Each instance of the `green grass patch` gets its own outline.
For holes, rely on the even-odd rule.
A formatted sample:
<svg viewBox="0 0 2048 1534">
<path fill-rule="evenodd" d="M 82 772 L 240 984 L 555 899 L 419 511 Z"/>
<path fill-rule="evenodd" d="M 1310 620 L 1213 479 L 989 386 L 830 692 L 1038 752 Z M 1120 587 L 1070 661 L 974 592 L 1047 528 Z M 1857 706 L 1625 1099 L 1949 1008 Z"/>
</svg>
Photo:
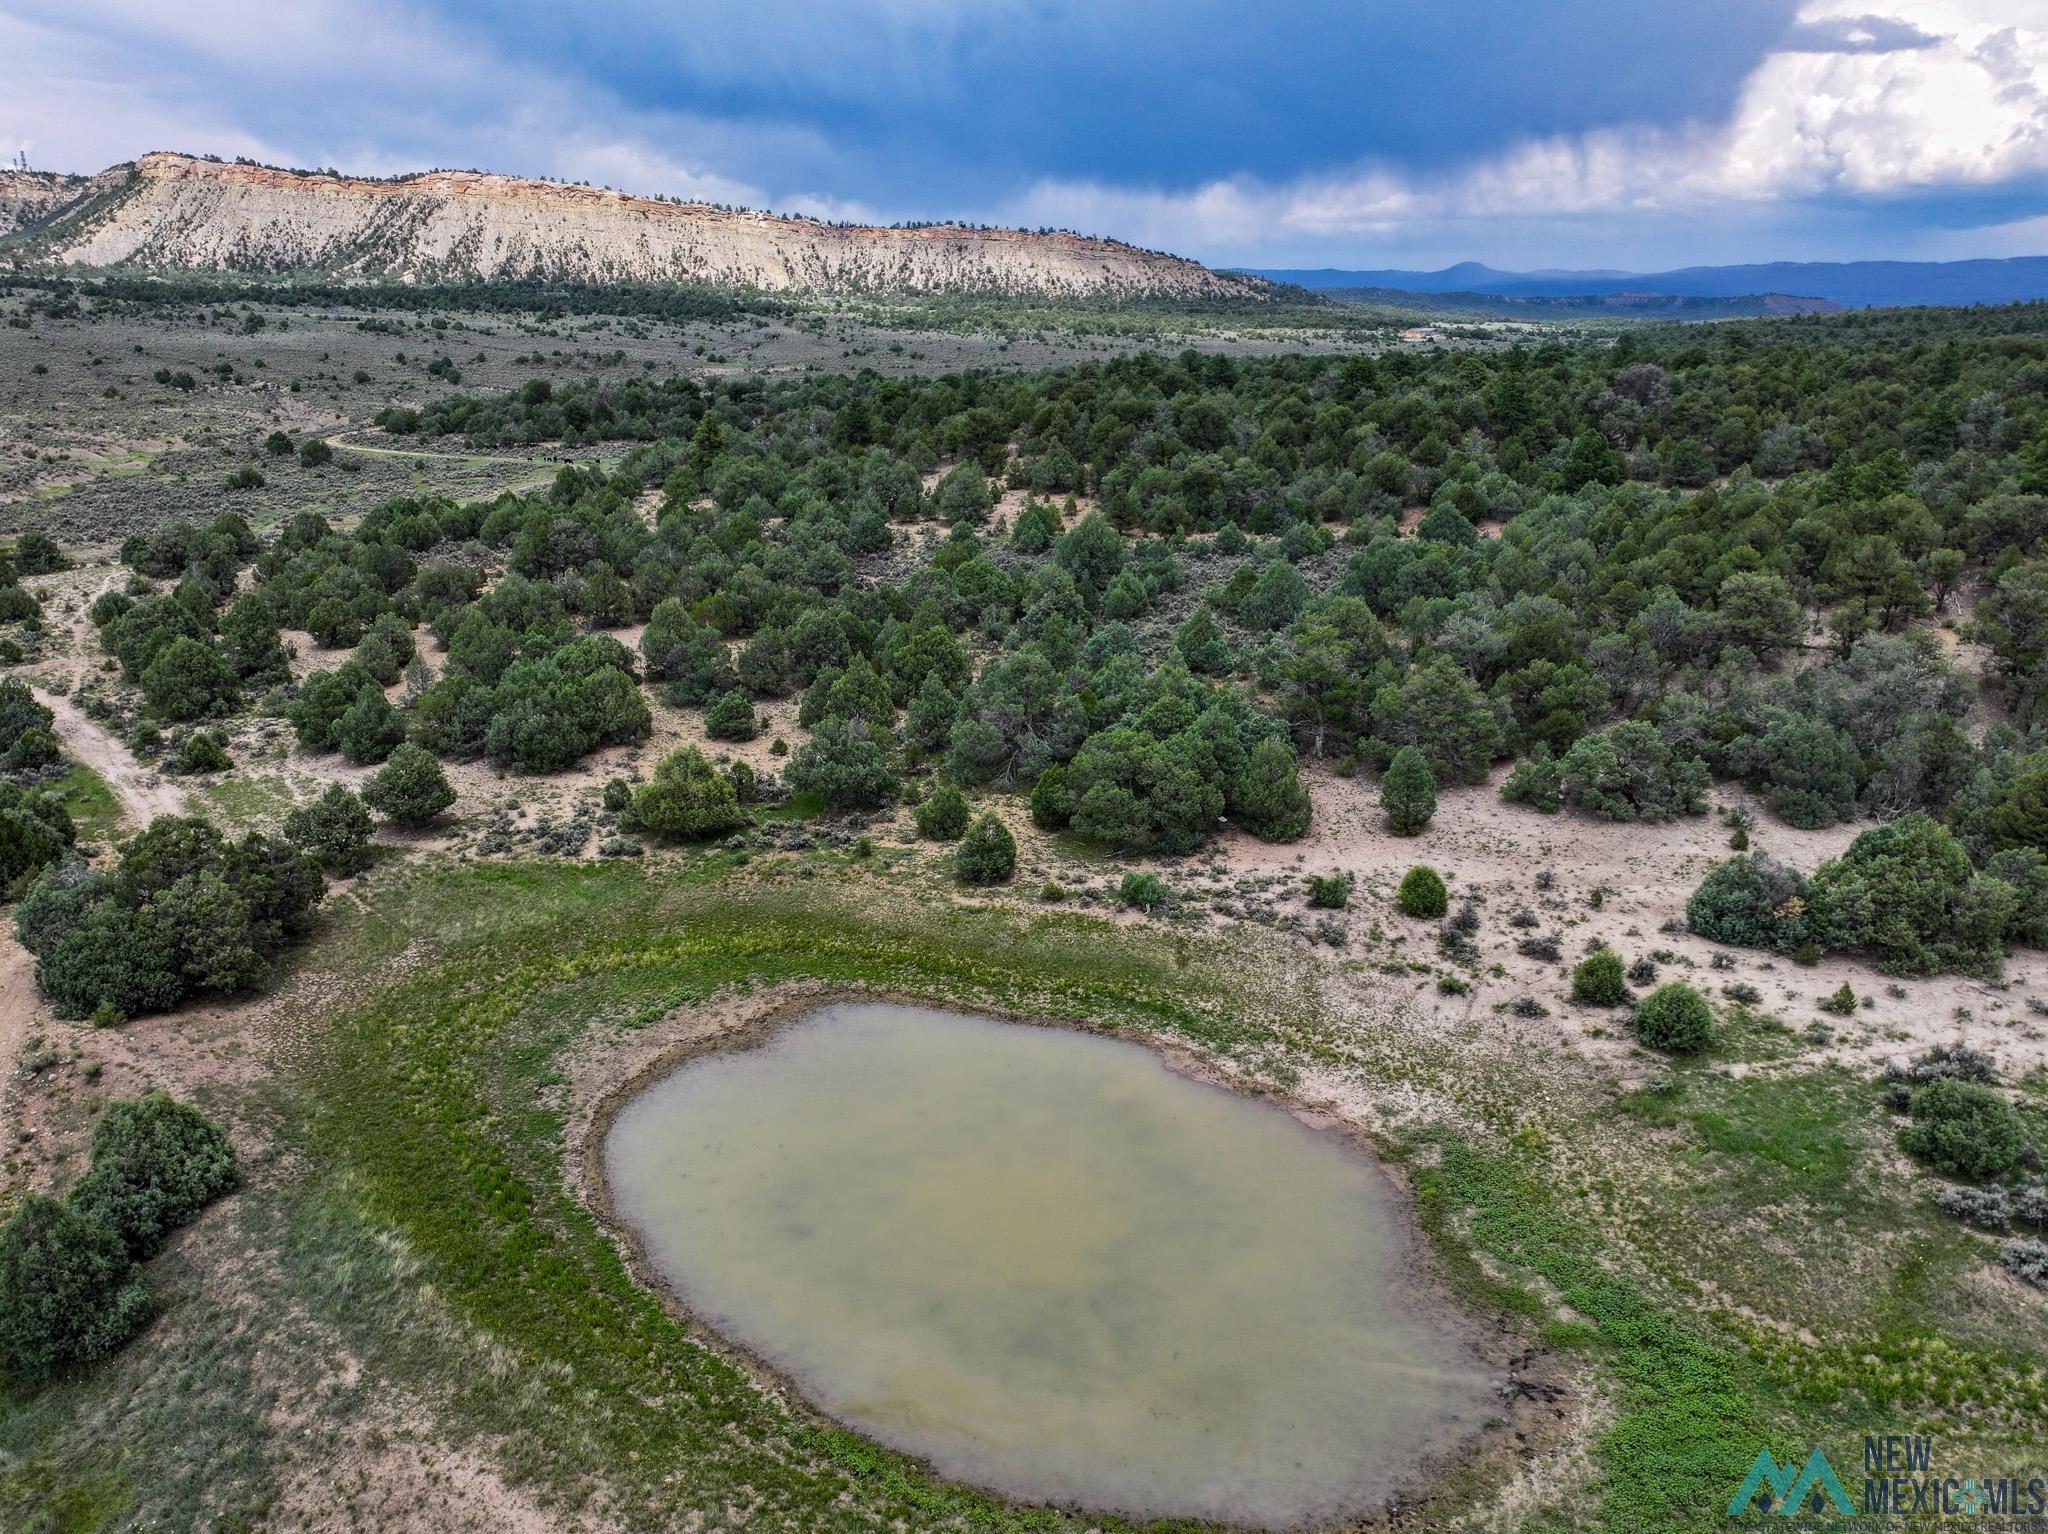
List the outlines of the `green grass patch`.
<svg viewBox="0 0 2048 1534">
<path fill-rule="evenodd" d="M 1740 1197 L 1780 1200 L 1796 1197 L 1826 1200 L 1842 1193 L 1856 1167 L 1865 1137 L 1858 1126 L 1874 1113 L 1874 1092 L 1838 1072 L 1815 1072 L 1794 1076 L 1751 1074 L 1735 1080 L 1696 1068 L 1678 1076 L 1670 1089 L 1638 1091 L 1621 1100 L 1621 1112 L 1646 1124 L 1662 1127 L 1687 1126 L 1704 1148 L 1724 1158 L 1720 1168 Z"/>
<path fill-rule="evenodd" d="M 94 1534 L 115 1528 L 134 1507 L 134 1490 L 120 1473 L 103 1471 L 92 1465 L 67 1466 L 40 1459 L 22 1467 L 7 1479 L 6 1486 L 21 1521 L 7 1525 L 21 1534 Z"/>
<path fill-rule="evenodd" d="M 1765 1438 L 1757 1379 L 1734 1351 L 1657 1303 L 1603 1260 L 1600 1242 L 1561 1213 L 1546 1184 L 1540 1163 L 1518 1164 L 1452 1140 L 1441 1145 L 1438 1163 L 1415 1171 L 1418 1204 L 1426 1228 L 1447 1248 L 1464 1241 L 1555 1291 L 1577 1317 L 1545 1328 L 1553 1344 L 1586 1347 L 1615 1385 L 1620 1414 L 1596 1445 L 1600 1471 L 1589 1504 L 1578 1511 L 1576 1527 L 1627 1531 L 1711 1528 L 1722 1524 L 1721 1509 Z M 1500 1303 L 1511 1286 L 1485 1276 L 1470 1259 L 1457 1265 L 1460 1287 L 1474 1298 Z M 1521 1309 L 1546 1312 L 1550 1307 L 1524 1289 Z"/>
<path fill-rule="evenodd" d="M 96 771 L 84 763 L 73 763 L 69 770 L 52 785 L 84 840 L 104 840 L 112 834 L 121 819 L 119 802 L 110 787 Z"/>
<path fill-rule="evenodd" d="M 288 781 L 276 774 L 235 772 L 198 786 L 195 794 L 215 817 L 241 830 L 267 827 L 279 822 L 297 806 L 297 799 Z"/>
<path fill-rule="evenodd" d="M 692 1345 L 654 1297 L 635 1283 L 563 1183 L 561 1117 L 551 1093 L 564 1052 L 591 1031 L 631 1027 L 714 993 L 804 978 L 1166 1028 L 1228 1049 L 1248 1026 L 1221 1005 L 1221 990 L 1173 956 L 1120 941 L 1104 925 L 1062 915 L 1021 924 L 995 913 L 925 908 L 856 914 L 846 892 L 750 889 L 743 897 L 692 874 L 677 883 L 602 864 L 596 867 L 475 866 L 458 872 L 400 872 L 352 937 L 366 957 L 420 937 L 438 951 L 418 972 L 333 1022 L 309 1071 L 308 1159 L 345 1172 L 355 1217 L 395 1235 L 423 1266 L 461 1334 L 487 1339 L 515 1378 L 448 1366 L 445 1350 L 411 1345 L 412 1358 L 384 1362 L 445 1397 L 445 1411 L 495 1439 L 513 1474 L 562 1489 L 595 1479 L 630 1485 L 650 1517 L 716 1511 L 744 1495 L 762 1516 L 807 1529 L 869 1527 L 875 1518 L 1017 1529 L 1075 1526 L 1059 1514 L 1014 1511 L 990 1496 L 931 1479 L 908 1460 L 847 1434 L 818 1432 L 774 1405 L 723 1360 Z"/>
</svg>

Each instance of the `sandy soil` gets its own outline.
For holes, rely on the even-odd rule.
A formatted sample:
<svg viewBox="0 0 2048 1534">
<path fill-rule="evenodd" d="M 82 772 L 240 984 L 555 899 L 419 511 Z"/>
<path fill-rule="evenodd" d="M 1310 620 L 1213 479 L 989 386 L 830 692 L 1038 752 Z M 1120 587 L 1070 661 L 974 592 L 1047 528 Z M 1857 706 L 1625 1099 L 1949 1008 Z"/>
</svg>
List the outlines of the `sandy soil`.
<svg viewBox="0 0 2048 1534">
<path fill-rule="evenodd" d="M 1809 968 L 1760 952 L 1720 948 L 1682 930 L 1686 900 L 1710 866 L 1732 855 L 1719 815 L 1688 817 L 1660 826 L 1616 824 L 1569 812 L 1548 816 L 1499 798 L 1504 769 L 1485 787 L 1441 789 L 1438 814 L 1419 837 L 1398 839 L 1387 832 L 1371 781 L 1309 773 L 1316 814 L 1310 835 L 1299 844 L 1268 844 L 1235 832 L 1222 838 L 1222 885 L 1277 875 L 1290 882 L 1296 908 L 1306 876 L 1344 870 L 1357 879 L 1351 910 L 1339 914 L 1355 950 L 1372 951 L 1375 928 L 1387 935 L 1381 950 L 1419 961 L 1433 959 L 1437 923 L 1404 919 L 1390 904 L 1394 887 L 1409 867 L 1424 862 L 1444 873 L 1455 903 L 1468 895 L 1480 901 L 1482 971 L 1470 996 L 1429 995 L 1429 1008 L 1452 1027 L 1522 996 L 1534 996 L 1554 1011 L 1535 1031 L 1554 1044 L 1624 1060 L 1633 1055 L 1625 1015 L 1572 1007 L 1568 1000 L 1568 969 L 1597 938 L 1632 960 L 1663 950 L 1659 979 L 1686 978 L 1711 994 L 1730 984 L 1750 983 L 1764 994 L 1760 1006 L 1799 1030 L 1818 1019 L 1836 1036 L 1819 1054 L 1861 1069 L 1938 1042 L 1963 1042 L 1992 1051 L 2015 1075 L 2048 1064 L 2048 1017 L 2029 1008 L 2028 997 L 2048 998 L 2048 954 L 2023 950 L 2008 960 L 2004 985 L 1961 975 L 1892 981 L 1863 961 L 1833 956 Z M 1808 872 L 1842 852 L 1867 823 L 1802 832 L 1764 817 L 1751 845 Z M 1563 963 L 1530 960 L 1516 952 L 1516 939 L 1539 932 L 1562 939 Z M 1824 1013 L 1817 1003 L 1846 982 L 1867 1003 L 1851 1018 Z M 1518 909 L 1536 913 L 1540 925 L 1520 930 L 1507 922 Z M 1738 803 L 1740 789 L 1722 787 L 1712 795 L 1716 807 Z M 1711 967 L 1717 951 L 1734 962 L 1732 970 Z M 1556 883 L 1546 892 L 1536 882 L 1546 870 Z"/>
</svg>

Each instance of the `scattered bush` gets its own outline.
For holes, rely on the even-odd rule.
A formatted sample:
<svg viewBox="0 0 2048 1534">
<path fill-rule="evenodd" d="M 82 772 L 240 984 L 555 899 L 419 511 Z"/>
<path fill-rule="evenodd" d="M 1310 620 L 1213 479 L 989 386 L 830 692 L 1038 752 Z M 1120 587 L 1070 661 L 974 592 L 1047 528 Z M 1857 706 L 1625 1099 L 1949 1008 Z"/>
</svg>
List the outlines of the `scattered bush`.
<svg viewBox="0 0 2048 1534">
<path fill-rule="evenodd" d="M 1946 1187 L 1936 1192 L 1935 1203 L 1946 1212 L 1970 1225 L 1989 1231 L 2006 1231 L 2016 1224 L 2048 1232 L 2048 1181 L 2037 1179 L 2022 1186 Z"/>
<path fill-rule="evenodd" d="M 914 809 L 913 818 L 920 835 L 933 840 L 956 841 L 965 834 L 971 821 L 971 810 L 965 795 L 954 785 L 944 784 Z"/>
<path fill-rule="evenodd" d="M 833 811 L 874 809 L 894 801 L 898 784 L 886 753 L 863 722 L 831 717 L 821 720 L 813 734 L 792 756 L 786 775 L 789 785 L 800 793 L 817 793 Z"/>
<path fill-rule="evenodd" d="M 732 742 L 754 741 L 758 734 L 757 717 L 751 700 L 744 691 L 734 690 L 722 694 L 705 712 L 705 733 L 709 739 Z"/>
<path fill-rule="evenodd" d="M 1668 982 L 1640 1002 L 1634 1017 L 1634 1029 L 1637 1039 L 1647 1047 L 1675 1054 L 1695 1053 L 1706 1048 L 1712 1041 L 1713 1025 L 1711 1009 L 1707 999 L 1695 988 L 1682 982 Z M 1577 977 L 1575 973 L 1575 997 L 1577 992 Z"/>
<path fill-rule="evenodd" d="M 1435 777 L 1422 753 L 1408 745 L 1396 753 L 1381 780 L 1380 801 L 1393 834 L 1403 836 L 1419 835 L 1434 815 L 1437 805 Z"/>
<path fill-rule="evenodd" d="M 1440 875 L 1427 865 L 1417 865 L 1409 869 L 1397 889 L 1396 905 L 1403 914 L 1418 919 L 1435 919 L 1444 915 L 1448 908 L 1448 892 Z"/>
<path fill-rule="evenodd" d="M 1967 851 L 1954 835 L 1927 815 L 1917 812 L 1859 834 L 1842 857 L 1823 864 L 1814 876 L 1810 896 L 1815 939 L 1826 949 L 1870 953 L 1887 974 L 1922 975 L 1944 971 L 1983 972 L 1997 969 L 2006 932 L 2018 912 L 2018 894 L 2009 883 L 1973 872 Z"/>
<path fill-rule="evenodd" d="M 455 802 L 457 795 L 439 762 L 422 747 L 405 742 L 395 748 L 388 759 L 362 791 L 363 802 L 395 824 L 413 829 L 428 825 Z"/>
<path fill-rule="evenodd" d="M 1823 864 L 1811 882 L 1759 855 L 1738 856 L 1714 867 L 1688 902 L 1688 919 L 1694 931 L 1717 941 L 1775 949 L 1810 963 L 1827 951 L 1867 952 L 1887 974 L 1995 973 L 2007 939 L 2031 934 L 2021 889 L 2004 877 L 1973 871 L 1966 848 L 1948 829 L 1917 811 L 1860 834 L 1842 857 Z M 2029 874 L 2010 863 L 1997 866 L 2025 879 Z"/>
<path fill-rule="evenodd" d="M 52 710 L 36 701 L 28 685 L 16 678 L 0 679 L 0 750 L 11 748 L 24 734 L 33 731 L 50 732 L 54 726 L 55 716 Z"/>
<path fill-rule="evenodd" d="M 0 768 L 10 772 L 33 772 L 56 765 L 61 760 L 61 750 L 55 737 L 49 730 L 31 728 L 21 732 L 0 756 Z"/>
<path fill-rule="evenodd" d="M 656 768 L 652 781 L 633 795 L 630 817 L 632 827 L 656 836 L 678 840 L 718 837 L 747 823 L 731 781 L 720 775 L 701 751 L 688 746 L 665 757 Z"/>
<path fill-rule="evenodd" d="M 1308 903 L 1311 908 L 1334 910 L 1342 910 L 1348 907 L 1353 887 L 1352 876 L 1340 872 L 1322 876 L 1312 876 L 1308 882 Z"/>
<path fill-rule="evenodd" d="M 1014 874 L 1017 848 L 1014 838 L 1003 821 L 992 812 L 985 812 L 974 824 L 960 844 L 956 856 L 956 866 L 959 878 L 966 884 L 984 886 L 1007 882 Z"/>
<path fill-rule="evenodd" d="M 343 784 L 335 783 L 314 803 L 294 809 L 287 816 L 282 827 L 284 836 L 329 870 L 345 875 L 360 873 L 369 863 L 368 845 L 375 826 L 362 798 Z"/>
<path fill-rule="evenodd" d="M 1561 762 L 1561 785 L 1564 801 L 1608 820 L 1662 822 L 1680 814 L 1702 813 L 1709 781 L 1708 769 L 1697 757 L 1674 751 L 1654 726 L 1631 720 L 1577 740 Z"/>
<path fill-rule="evenodd" d="M 1995 1059 L 1988 1053 L 1963 1044 L 1947 1043 L 1932 1046 L 1902 1066 L 1887 1066 L 1886 1080 L 1917 1085 L 1941 1079 L 1951 1079 L 1988 1085 L 1998 1083 L 1999 1073 Z"/>
<path fill-rule="evenodd" d="M 2048 1288 L 2048 1242 L 2030 1239 L 2019 1239 L 2003 1243 L 2000 1249 L 2000 1262 L 2017 1277 L 2037 1287 Z"/>
<path fill-rule="evenodd" d="M 94 1126 L 90 1169 L 69 1194 L 72 1206 L 116 1232 L 136 1261 L 155 1255 L 171 1231 L 193 1219 L 207 1204 L 236 1187 L 239 1175 L 234 1149 L 223 1129 L 199 1110 L 158 1091 L 139 1099 L 111 1103 Z"/>
<path fill-rule="evenodd" d="M 1901 1134 L 1901 1144 L 1908 1153 L 1935 1170 L 1963 1180 L 1981 1181 L 2002 1176 L 2015 1166 L 2028 1145 L 2025 1129 L 2016 1110 L 1991 1088 L 1950 1078 L 1939 1078 L 1913 1092 L 1909 1112 L 1913 1124 Z"/>
<path fill-rule="evenodd" d="M 145 702 L 158 716 L 181 722 L 231 710 L 240 700 L 240 681 L 214 644 L 184 634 L 168 641 L 142 670 L 140 679 Z"/>
<path fill-rule="evenodd" d="M 1712 941 L 1790 954 L 1809 941 L 1808 883 L 1800 873 L 1758 852 L 1725 860 L 1712 868 L 1687 903 L 1687 921 L 1693 932 Z"/>
<path fill-rule="evenodd" d="M 1554 758 L 1546 742 L 1539 741 L 1528 756 L 1516 762 L 1501 786 L 1501 796 L 1510 802 L 1523 803 L 1543 813 L 1556 813 L 1564 802 L 1562 764 Z"/>
<path fill-rule="evenodd" d="M 1123 874 L 1118 891 L 1118 903 L 1123 906 L 1149 913 L 1172 905 L 1172 895 L 1167 886 L 1154 874 L 1133 871 Z"/>
<path fill-rule="evenodd" d="M 1610 948 L 1600 947 L 1589 954 L 1573 969 L 1571 980 L 1571 997 L 1576 1003 L 1601 1007 L 1610 1007 L 1624 1004 L 1629 998 L 1624 965 L 1620 955 Z"/>
<path fill-rule="evenodd" d="M 406 738 L 405 723 L 380 689 L 373 685 L 362 688 L 334 725 L 332 736 L 335 745 L 346 759 L 358 765 L 383 763 Z"/>
<path fill-rule="evenodd" d="M 234 764 L 226 748 L 224 737 L 218 731 L 194 731 L 181 741 L 176 752 L 167 766 L 167 770 L 182 775 L 203 775 L 230 770 Z"/>
<path fill-rule="evenodd" d="M 13 564 L 20 575 L 33 576 L 57 573 L 69 568 L 69 563 L 58 544 L 44 532 L 29 531 L 18 535 L 13 550 Z"/>
<path fill-rule="evenodd" d="M 62 859 L 76 840 L 75 827 L 57 796 L 0 780 L 0 896 L 19 887 L 28 878 Z"/>
<path fill-rule="evenodd" d="M 152 1303 L 120 1238 L 112 1229 L 64 1202 L 31 1192 L 0 1231 L 0 1363 L 14 1376 L 32 1383 L 109 1356 L 138 1331 L 151 1315 Z"/>
<path fill-rule="evenodd" d="M 15 935 L 36 959 L 36 979 L 61 1018 L 130 1017 L 174 1007 L 192 993 L 232 994 L 262 984 L 272 957 L 307 931 L 324 886 L 315 860 L 278 841 L 254 833 L 231 845 L 203 818 L 161 817 L 129 842 L 117 868 L 96 873 L 77 860 L 52 864 L 32 884 L 15 910 Z"/>
</svg>

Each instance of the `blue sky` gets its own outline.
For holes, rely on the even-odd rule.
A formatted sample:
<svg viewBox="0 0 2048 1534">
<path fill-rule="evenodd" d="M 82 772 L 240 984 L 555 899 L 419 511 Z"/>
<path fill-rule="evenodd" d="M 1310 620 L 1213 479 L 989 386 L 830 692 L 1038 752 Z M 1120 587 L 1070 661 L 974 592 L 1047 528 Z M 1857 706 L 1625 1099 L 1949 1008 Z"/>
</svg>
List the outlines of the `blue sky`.
<svg viewBox="0 0 2048 1534">
<path fill-rule="evenodd" d="M 1697 262 L 2048 253 L 2048 0 L 1268 0 L 1258 5 L 1206 0 L 744 0 L 744 4 L 599 0 L 542 6 L 489 0 L 293 0 L 0 0 L 0 56 L 11 60 L 0 102 L 0 143 L 47 167 L 88 171 L 157 147 L 383 174 L 442 165 L 485 168 L 862 219 L 941 217 L 1077 227 L 1228 264 L 1592 266 L 1644 269 Z"/>
</svg>

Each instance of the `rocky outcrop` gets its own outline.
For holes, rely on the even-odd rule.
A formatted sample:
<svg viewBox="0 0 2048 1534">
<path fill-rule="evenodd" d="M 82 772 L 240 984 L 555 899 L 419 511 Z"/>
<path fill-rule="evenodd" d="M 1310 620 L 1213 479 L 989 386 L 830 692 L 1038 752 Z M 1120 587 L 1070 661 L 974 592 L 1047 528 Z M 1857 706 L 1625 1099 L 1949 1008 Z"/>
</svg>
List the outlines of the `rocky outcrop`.
<svg viewBox="0 0 2048 1534">
<path fill-rule="evenodd" d="M 94 178 L 0 167 L 0 236 L 30 228 L 47 220 L 90 193 L 94 187 Z"/>
<path fill-rule="evenodd" d="M 351 275 L 420 281 L 542 279 L 600 282 L 685 282 L 766 290 L 829 293 L 955 292 L 1055 296 L 1258 297 L 1266 291 L 1259 280 L 1218 273 L 1185 259 L 1069 234 L 939 226 L 891 229 L 849 226 L 628 195 L 607 189 L 475 172 L 438 171 L 381 181 L 154 153 L 95 179 L 95 194 L 32 231 L 37 259 L 69 265 Z"/>
</svg>

